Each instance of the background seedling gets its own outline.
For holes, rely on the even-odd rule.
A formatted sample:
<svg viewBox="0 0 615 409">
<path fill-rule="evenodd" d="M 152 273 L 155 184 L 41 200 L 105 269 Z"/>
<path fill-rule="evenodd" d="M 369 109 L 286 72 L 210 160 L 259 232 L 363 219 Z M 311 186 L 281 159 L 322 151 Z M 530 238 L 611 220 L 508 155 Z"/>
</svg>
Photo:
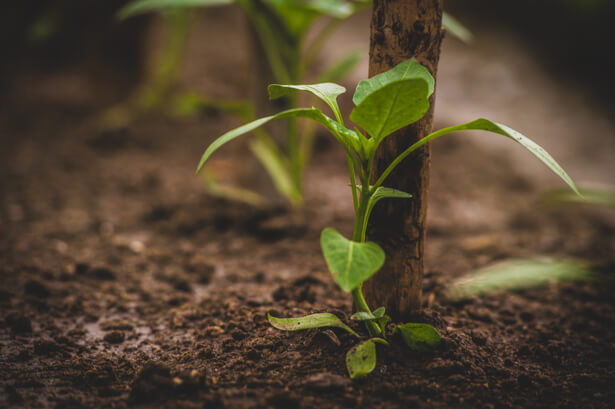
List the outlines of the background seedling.
<svg viewBox="0 0 615 409">
<path fill-rule="evenodd" d="M 186 40 L 188 20 L 183 25 L 168 16 L 187 16 L 192 9 L 234 4 L 242 9 L 255 33 L 255 49 L 258 56 L 251 69 L 256 75 L 256 81 L 263 81 L 262 90 L 269 83 L 268 79 L 285 84 L 300 84 L 307 73 L 316 72 L 317 57 L 330 38 L 346 19 L 371 5 L 371 0 L 264 0 L 257 2 L 250 0 L 136 0 L 127 4 L 118 14 L 120 19 L 151 12 L 162 12 L 168 20 L 172 39 L 163 53 L 162 62 L 170 73 L 154 75 L 138 94 L 136 100 L 140 110 L 148 109 L 157 101 L 170 84 L 171 75 L 177 71 L 179 61 L 175 57 Z M 268 173 L 277 191 L 293 206 L 300 206 L 303 202 L 303 175 L 311 155 L 315 128 L 307 126 L 300 130 L 294 117 L 285 118 L 286 126 L 260 129 L 256 137 L 250 143 L 250 148 Z M 175 112 L 181 114 L 191 114 L 207 108 L 237 114 L 237 104 L 241 120 L 250 120 L 269 111 L 267 102 L 260 100 L 257 92 L 251 108 L 249 102 L 232 103 L 212 100 L 188 92 L 176 99 Z M 318 82 L 338 81 L 352 71 L 364 54 L 355 50 L 346 54 L 316 74 Z M 472 35 L 463 25 L 450 15 L 445 15 L 443 25 L 452 35 L 466 42 L 471 41 Z M 286 93 L 275 107 L 289 109 L 299 107 L 295 93 Z M 231 198 L 241 197 L 243 189 L 235 191 L 227 188 L 210 192 L 229 193 Z M 107 113 L 118 117 L 127 110 L 117 107 Z M 329 18 L 328 22 L 318 28 L 313 24 L 321 18 Z M 127 120 L 125 115 L 122 119 L 114 118 L 115 122 Z"/>
<path fill-rule="evenodd" d="M 346 90 L 342 87 L 332 83 L 305 85 L 270 85 L 269 92 L 273 99 L 292 91 L 306 91 L 319 98 L 329 106 L 336 119 L 331 118 L 316 108 L 290 109 L 274 115 L 256 120 L 226 133 L 213 142 L 205 151 L 197 168 L 197 173 L 210 156 L 224 144 L 273 120 L 290 117 L 301 117 L 313 120 L 324 126 L 341 144 L 345 150 L 355 213 L 355 222 L 352 240 L 347 239 L 331 228 L 324 229 L 321 235 L 321 244 L 324 257 L 335 281 L 343 291 L 351 293 L 357 313 L 353 317 L 364 322 L 370 339 L 349 351 L 346 360 L 350 377 L 355 378 L 371 372 L 375 366 L 375 342 L 386 342 L 387 333 L 386 322 L 388 318 L 382 309 L 377 309 L 377 314 L 367 305 L 362 290 L 363 283 L 377 272 L 384 262 L 384 252 L 377 244 L 365 241 L 365 227 L 373 208 L 377 201 L 387 198 L 409 198 L 408 194 L 383 186 L 388 176 L 398 164 L 416 149 L 441 136 L 463 130 L 482 130 L 501 135 L 517 142 L 545 164 L 577 193 L 577 188 L 571 179 L 555 160 L 541 147 L 520 133 L 504 125 L 485 119 L 478 119 L 461 125 L 445 128 L 432 133 L 410 146 L 391 162 L 384 172 L 378 176 L 372 185 L 372 165 L 376 149 L 388 135 L 420 119 L 429 110 L 429 99 L 434 90 L 434 79 L 424 67 L 414 60 L 410 59 L 383 73 L 359 83 L 352 98 L 355 106 L 349 117 L 352 121 L 368 133 L 369 138 L 359 128 L 350 129 L 345 126 L 336 98 Z M 397 327 L 406 345 L 415 350 L 434 348 L 439 344 L 439 336 L 436 330 L 427 324 L 404 324 Z M 269 317 L 273 326 L 282 330 L 315 328 L 323 326 L 321 320 L 310 325 L 309 317 L 287 318 L 280 325 L 280 319 Z"/>
</svg>

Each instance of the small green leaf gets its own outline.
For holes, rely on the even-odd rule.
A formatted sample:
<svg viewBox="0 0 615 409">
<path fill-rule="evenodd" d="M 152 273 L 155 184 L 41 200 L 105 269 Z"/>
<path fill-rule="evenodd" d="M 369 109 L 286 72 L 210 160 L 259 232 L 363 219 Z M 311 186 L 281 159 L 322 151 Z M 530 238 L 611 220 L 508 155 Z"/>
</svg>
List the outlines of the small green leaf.
<svg viewBox="0 0 615 409">
<path fill-rule="evenodd" d="M 120 10 L 117 15 L 120 20 L 140 14 L 157 11 L 162 11 L 175 8 L 186 8 L 201 7 L 218 6 L 232 4 L 235 0 L 136 0 L 127 4 L 122 8 Z"/>
<path fill-rule="evenodd" d="M 429 108 L 429 98 L 434 89 L 434 80 L 429 71 L 413 59 L 410 59 L 385 72 L 360 82 L 353 97 L 356 106 L 351 113 L 350 119 L 367 131 L 375 140 L 377 145 L 385 137 L 397 130 L 413 123 L 423 117 Z"/>
<path fill-rule="evenodd" d="M 273 120 L 294 117 L 302 117 L 311 119 L 320 123 L 336 136 L 341 143 L 352 145 L 353 142 L 346 140 L 349 138 L 356 137 L 356 144 L 360 144 L 359 136 L 355 133 L 338 124 L 338 123 L 325 115 L 319 110 L 315 108 L 305 109 L 307 108 L 299 108 L 283 111 L 274 115 L 258 119 L 227 132 L 211 143 L 202 156 L 196 171 L 198 173 L 211 155 L 222 146 L 240 136 L 244 134 L 248 133 Z"/>
<path fill-rule="evenodd" d="M 368 312 L 362 311 L 353 314 L 350 319 L 354 321 L 365 321 L 374 320 L 377 318 L 373 315 Z"/>
<path fill-rule="evenodd" d="M 320 84 L 304 85 L 289 85 L 273 84 L 269 85 L 268 90 L 270 99 L 276 99 L 285 96 L 294 91 L 299 90 L 309 92 L 323 101 L 331 108 L 338 119 L 342 117 L 340 111 L 337 101 L 338 96 L 346 92 L 346 88 L 334 83 L 318 83 Z"/>
<path fill-rule="evenodd" d="M 348 351 L 346 355 L 346 364 L 349 375 L 351 379 L 362 377 L 370 373 L 375 369 L 376 363 L 376 349 L 374 341 L 370 339 L 362 343 L 357 345 Z"/>
<path fill-rule="evenodd" d="M 558 176 L 577 194 L 583 197 L 572 180 L 568 175 L 547 151 L 530 139 L 518 132 L 508 126 L 491 121 L 487 119 L 480 118 L 465 124 L 444 128 L 434 132 L 418 141 L 408 148 L 394 160 L 380 176 L 374 185 L 380 186 L 397 165 L 411 153 L 420 147 L 433 140 L 443 135 L 465 130 L 482 130 L 492 132 L 506 137 L 518 143 L 524 147 L 547 166 Z"/>
<path fill-rule="evenodd" d="M 373 311 L 373 314 L 375 318 L 381 318 L 384 316 L 385 312 L 386 311 L 384 306 L 382 306 Z"/>
<path fill-rule="evenodd" d="M 365 235 L 370 215 L 375 205 L 381 200 L 387 198 L 400 198 L 405 199 L 412 198 L 411 194 L 395 189 L 387 187 L 379 186 L 374 192 L 368 201 L 368 205 L 364 217 L 362 237 L 365 237 Z"/>
<path fill-rule="evenodd" d="M 275 328 L 286 331 L 293 331 L 327 327 L 334 327 L 343 329 L 355 336 L 360 337 L 357 333 L 345 324 L 336 316 L 330 313 L 317 313 L 302 317 L 294 318 L 278 318 L 274 317 L 269 314 L 267 316 L 270 323 Z"/>
<path fill-rule="evenodd" d="M 593 280 L 596 276 L 590 266 L 583 262 L 568 260 L 529 260 L 513 260 L 503 261 L 471 273 L 456 280 L 445 289 L 444 296 L 451 301 L 456 301 L 503 291 L 507 291 L 544 286 L 554 282 L 573 281 L 582 281 Z"/>
<path fill-rule="evenodd" d="M 351 291 L 363 282 L 369 278 L 381 268 L 385 260 L 385 252 L 375 243 L 371 242 L 361 243 L 352 241 L 345 238 L 339 233 L 331 228 L 325 228 L 321 235 L 321 244 L 324 256 L 328 266 L 335 280 L 343 291 Z"/>
<path fill-rule="evenodd" d="M 414 351 L 421 352 L 425 352 L 430 351 L 438 347 L 441 342 L 441 337 L 437 330 L 432 326 L 428 324 L 416 323 L 408 323 L 397 326 L 395 330 L 399 330 L 406 345 Z"/>
<path fill-rule="evenodd" d="M 462 41 L 466 43 L 471 43 L 473 39 L 473 35 L 470 30 L 465 27 L 464 25 L 451 15 L 445 12 L 444 12 L 442 16 L 442 25 L 446 32 L 452 35 Z"/>
<path fill-rule="evenodd" d="M 379 307 L 379 308 L 375 310 L 371 313 L 365 311 L 361 311 L 353 314 L 350 319 L 356 321 L 367 321 L 378 320 L 382 318 L 383 318 L 385 311 L 385 307 Z"/>
</svg>

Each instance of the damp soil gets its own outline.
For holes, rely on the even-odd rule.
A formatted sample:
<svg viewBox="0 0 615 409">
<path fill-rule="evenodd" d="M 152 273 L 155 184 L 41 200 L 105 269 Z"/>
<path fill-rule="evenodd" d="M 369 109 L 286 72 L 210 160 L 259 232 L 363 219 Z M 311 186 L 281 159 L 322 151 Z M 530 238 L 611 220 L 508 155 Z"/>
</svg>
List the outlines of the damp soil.
<svg viewBox="0 0 615 409">
<path fill-rule="evenodd" d="M 434 325 L 443 336 L 442 347 L 430 354 L 412 354 L 394 338 L 391 348 L 378 348 L 378 366 L 370 376 L 353 382 L 346 375 L 344 355 L 356 340 L 336 330 L 283 333 L 268 326 L 266 314 L 288 317 L 327 310 L 347 319 L 352 313 L 351 298 L 335 287 L 320 253 L 318 236 L 327 225 L 348 234 L 352 226 L 352 207 L 346 182 L 343 154 L 325 135 L 319 135 L 315 158 L 306 183 L 306 207 L 295 212 L 281 206 L 258 208 L 208 195 L 201 179 L 193 176 L 194 166 L 207 142 L 235 123 L 230 119 L 210 114 L 188 120 L 173 120 L 157 114 L 145 117 L 120 131 L 93 131 L 85 119 L 97 110 L 57 96 L 53 104 L 17 99 L 4 107 L 0 116 L 1 151 L 0 247 L 0 407 L 13 408 L 357 408 L 608 408 L 615 400 L 615 309 L 613 280 L 588 283 L 565 283 L 449 304 L 441 295 L 446 285 L 464 273 L 494 261 L 518 257 L 571 257 L 587 261 L 611 278 L 615 268 L 615 219 L 611 210 L 574 206 L 549 207 L 540 201 L 541 187 L 515 169 L 505 153 L 495 157 L 478 145 L 447 141 L 434 145 L 423 311 L 412 319 Z M 231 179 L 241 152 L 228 152 L 214 159 L 212 169 L 222 179 Z"/>
</svg>

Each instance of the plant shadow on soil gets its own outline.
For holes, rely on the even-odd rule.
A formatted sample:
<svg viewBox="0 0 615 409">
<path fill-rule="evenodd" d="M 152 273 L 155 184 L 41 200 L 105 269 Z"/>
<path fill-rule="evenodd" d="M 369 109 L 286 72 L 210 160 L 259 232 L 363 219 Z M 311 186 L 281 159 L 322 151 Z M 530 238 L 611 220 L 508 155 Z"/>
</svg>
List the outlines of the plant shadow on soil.
<svg viewBox="0 0 615 409">
<path fill-rule="evenodd" d="M 295 213 L 282 209 L 262 210 L 205 196 L 200 180 L 191 176 L 205 142 L 201 135 L 217 135 L 231 123 L 211 116 L 185 122 L 148 117 L 118 134 L 93 134 L 79 126 L 84 111 L 69 105 L 30 105 L 26 102 L 2 111 L 0 129 L 3 136 L 0 253 L 0 406 L 65 408 L 114 407 L 210 408 L 369 407 L 394 408 L 431 407 L 609 407 L 615 399 L 612 385 L 615 380 L 615 309 L 612 283 L 563 284 L 449 304 L 438 296 L 444 285 L 465 271 L 507 257 L 540 255 L 581 257 L 612 275 L 615 222 L 610 212 L 580 207 L 552 208 L 537 206 L 537 188 L 512 170 L 506 158 L 491 159 L 477 147 L 448 142 L 435 146 L 424 312 L 415 319 L 433 324 L 443 334 L 443 346 L 430 356 L 413 355 L 397 343 L 378 350 L 378 367 L 368 378 L 353 382 L 347 378 L 343 357 L 355 339 L 336 330 L 283 333 L 267 325 L 266 313 L 284 317 L 328 310 L 348 319 L 351 312 L 350 298 L 336 288 L 328 273 L 317 242 L 321 228 L 330 225 L 347 232 L 353 224 L 341 152 L 326 142 L 321 145 L 307 182 L 308 202 L 305 210 Z M 466 164 L 462 174 L 441 164 L 461 162 L 469 156 L 478 158 Z M 109 141 L 121 139 L 121 149 Z M 229 166 L 222 157 L 217 166 Z"/>
</svg>

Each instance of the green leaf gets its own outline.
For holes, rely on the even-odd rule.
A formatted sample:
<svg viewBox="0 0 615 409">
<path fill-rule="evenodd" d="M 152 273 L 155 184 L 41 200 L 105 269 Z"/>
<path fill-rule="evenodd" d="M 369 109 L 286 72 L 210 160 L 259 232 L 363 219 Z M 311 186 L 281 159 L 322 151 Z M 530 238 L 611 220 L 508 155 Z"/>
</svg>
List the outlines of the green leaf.
<svg viewBox="0 0 615 409">
<path fill-rule="evenodd" d="M 319 82 L 333 82 L 347 77 L 353 70 L 361 60 L 365 54 L 365 52 L 361 50 L 350 52 L 325 70 L 318 78 Z"/>
<path fill-rule="evenodd" d="M 389 70 L 365 80 L 360 81 L 356 88 L 353 98 L 353 103 L 357 105 L 361 104 L 367 96 L 381 89 L 385 86 L 402 80 L 417 79 L 422 79 L 428 83 L 428 97 L 434 92 L 435 82 L 429 71 L 414 59 L 410 59 L 401 63 Z"/>
<path fill-rule="evenodd" d="M 368 205 L 364 217 L 362 236 L 360 237 L 365 237 L 366 230 L 369 218 L 374 207 L 381 199 L 388 198 L 400 198 L 407 199 L 412 197 L 412 195 L 408 193 L 393 188 L 378 186 L 368 201 Z"/>
<path fill-rule="evenodd" d="M 136 0 L 129 3 L 119 10 L 117 16 L 119 19 L 123 19 L 137 15 L 157 11 L 162 11 L 175 8 L 186 8 L 201 7 L 218 6 L 232 4 L 235 0 Z"/>
<path fill-rule="evenodd" d="M 343 329 L 353 335 L 359 337 L 357 333 L 345 324 L 336 316 L 330 313 L 317 313 L 302 317 L 294 318 L 278 318 L 274 317 L 269 314 L 267 316 L 270 323 L 275 328 L 286 331 L 293 331 L 311 329 L 326 327 L 334 327 Z"/>
<path fill-rule="evenodd" d="M 266 170 L 275 186 L 277 190 L 285 196 L 293 206 L 300 206 L 303 201 L 302 192 L 293 182 L 289 168 L 287 159 L 280 150 L 271 137 L 262 130 L 261 133 L 251 142 L 250 147 L 251 150 Z"/>
<path fill-rule="evenodd" d="M 354 313 L 350 318 L 351 320 L 356 321 L 364 321 L 375 320 L 376 318 L 373 314 L 363 311 L 359 311 L 361 312 Z"/>
<path fill-rule="evenodd" d="M 352 132 L 341 126 L 335 121 L 325 115 L 319 110 L 315 108 L 306 109 L 304 108 L 298 108 L 296 109 L 290 109 L 271 116 L 258 119 L 227 132 L 211 143 L 202 156 L 196 171 L 198 173 L 211 155 L 222 146 L 240 136 L 250 132 L 264 125 L 272 120 L 293 117 L 303 117 L 315 120 L 323 125 L 338 137 L 338 129 L 342 128 L 348 132 Z M 338 139 L 340 142 L 345 143 L 345 139 Z M 344 138 L 350 137 L 346 132 Z M 358 136 L 354 136 L 358 139 Z"/>
<path fill-rule="evenodd" d="M 399 330 L 404 341 L 407 346 L 414 351 L 419 352 L 427 352 L 432 350 L 439 346 L 441 342 L 441 337 L 437 330 L 432 326 L 428 324 L 416 323 L 407 323 L 402 325 L 397 326 L 395 330 Z"/>
<path fill-rule="evenodd" d="M 361 311 L 353 314 L 350 319 L 356 321 L 368 321 L 379 320 L 383 318 L 385 313 L 385 307 L 380 307 L 371 313 L 365 311 Z"/>
<path fill-rule="evenodd" d="M 273 84 L 269 85 L 268 90 L 270 99 L 276 99 L 285 96 L 294 91 L 299 90 L 309 92 L 323 101 L 332 109 L 339 122 L 341 119 L 341 115 L 337 100 L 338 96 L 346 92 L 346 88 L 334 83 L 318 83 L 320 84 L 304 85 L 289 85 Z"/>
<path fill-rule="evenodd" d="M 376 363 L 376 349 L 374 341 L 370 339 L 362 343 L 357 345 L 348 351 L 346 355 L 346 364 L 349 375 L 351 379 L 362 377 L 370 373 L 375 369 Z"/>
<path fill-rule="evenodd" d="M 263 0 L 281 19 L 283 23 L 286 27 L 294 36 L 299 37 L 303 36 L 314 20 L 322 16 L 327 16 L 339 19 L 344 19 L 353 14 L 354 10 L 350 4 L 344 0 Z"/>
<path fill-rule="evenodd" d="M 382 184 L 386 178 L 399 163 L 411 153 L 415 150 L 429 142 L 443 135 L 465 130 L 482 130 L 492 132 L 506 137 L 520 144 L 528 150 L 548 167 L 567 184 L 577 195 L 582 196 L 573 181 L 549 153 L 540 146 L 525 136 L 511 128 L 505 125 L 490 121 L 491 120 L 481 118 L 468 123 L 439 130 L 418 141 L 407 149 L 394 160 L 381 175 L 374 185 L 378 186 Z"/>
<path fill-rule="evenodd" d="M 373 313 L 374 317 L 379 319 L 380 318 L 384 317 L 385 311 L 386 311 L 384 306 L 382 306 L 373 311 Z"/>
<path fill-rule="evenodd" d="M 545 286 L 552 282 L 593 280 L 596 276 L 590 266 L 583 262 L 568 260 L 529 260 L 511 260 L 500 262 L 471 273 L 456 280 L 445 289 L 444 296 L 450 301 L 457 301 L 474 297 L 486 295 L 503 291 L 508 291 Z"/>
<path fill-rule="evenodd" d="M 385 254 L 381 247 L 372 242 L 362 243 L 357 242 L 346 239 L 338 232 L 331 228 L 325 228 L 321 235 L 321 244 L 324 256 L 328 266 L 335 280 L 343 291 L 351 291 L 363 282 L 369 278 L 381 268 L 385 260 Z"/>
<path fill-rule="evenodd" d="M 464 25 L 451 15 L 445 12 L 444 12 L 442 16 L 442 25 L 446 32 L 452 35 L 462 41 L 466 43 L 471 43 L 473 39 L 473 35 L 470 30 L 465 27 Z"/>
<path fill-rule="evenodd" d="M 395 131 L 413 123 L 423 117 L 429 108 L 429 98 L 434 88 L 434 80 L 428 71 L 416 61 L 411 59 L 386 72 L 360 82 L 353 97 L 356 106 L 351 113 L 350 119 L 367 131 L 378 144 L 382 139 Z"/>
</svg>

